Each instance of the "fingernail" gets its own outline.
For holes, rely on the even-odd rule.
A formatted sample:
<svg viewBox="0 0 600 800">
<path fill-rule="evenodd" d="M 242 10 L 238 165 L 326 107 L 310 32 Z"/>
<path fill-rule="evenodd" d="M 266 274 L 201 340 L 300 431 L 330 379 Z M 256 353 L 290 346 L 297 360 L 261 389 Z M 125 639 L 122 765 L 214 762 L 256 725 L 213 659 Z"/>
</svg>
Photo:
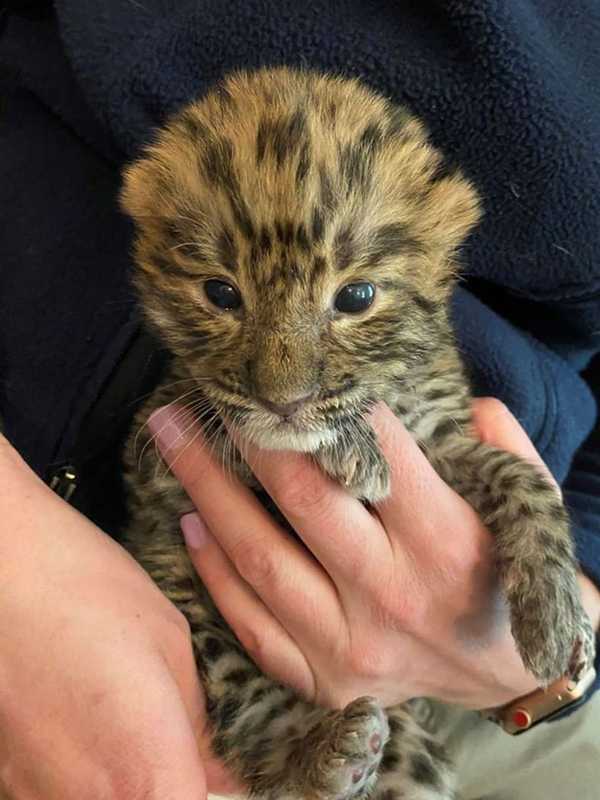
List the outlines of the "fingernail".
<svg viewBox="0 0 600 800">
<path fill-rule="evenodd" d="M 182 531 L 188 548 L 192 550 L 196 550 L 205 546 L 210 539 L 210 535 L 207 528 L 197 513 L 193 512 L 185 515 L 180 519 L 180 526 Z"/>
<path fill-rule="evenodd" d="M 181 446 L 185 441 L 185 436 L 187 435 L 190 422 L 187 416 L 182 416 L 181 412 L 168 407 L 162 407 L 155 411 L 148 420 L 148 427 L 155 439 L 163 455 L 176 446 Z"/>
</svg>

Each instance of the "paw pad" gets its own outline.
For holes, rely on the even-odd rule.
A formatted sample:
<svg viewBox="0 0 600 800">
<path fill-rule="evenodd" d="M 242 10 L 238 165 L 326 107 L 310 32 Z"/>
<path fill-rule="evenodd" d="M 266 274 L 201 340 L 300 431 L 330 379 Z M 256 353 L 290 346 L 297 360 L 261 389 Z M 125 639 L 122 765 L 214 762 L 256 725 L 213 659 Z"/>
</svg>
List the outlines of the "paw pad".
<svg viewBox="0 0 600 800">
<path fill-rule="evenodd" d="M 352 773 L 352 783 L 355 784 L 362 780 L 362 779 L 364 775 L 364 769 L 355 769 Z"/>
<path fill-rule="evenodd" d="M 334 724 L 334 729 L 331 733 L 335 751 L 331 753 L 329 783 L 333 790 L 332 794 L 337 798 L 348 800 L 364 793 L 371 789 L 376 779 L 376 775 L 383 753 L 383 747 L 389 736 L 389 728 L 386 716 L 377 703 L 369 698 L 362 698 L 355 701 L 342 711 Z"/>
</svg>

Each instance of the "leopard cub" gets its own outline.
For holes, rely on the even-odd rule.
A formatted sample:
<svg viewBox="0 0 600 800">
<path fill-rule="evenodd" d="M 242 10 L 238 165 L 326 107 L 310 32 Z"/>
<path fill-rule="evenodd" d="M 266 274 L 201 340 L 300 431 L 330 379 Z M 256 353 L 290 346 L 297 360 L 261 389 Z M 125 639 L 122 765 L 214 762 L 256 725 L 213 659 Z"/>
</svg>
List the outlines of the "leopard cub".
<svg viewBox="0 0 600 800">
<path fill-rule="evenodd" d="M 593 659 L 594 637 L 579 598 L 573 549 L 566 512 L 548 480 L 527 462 L 475 440 L 471 428 L 471 394 L 452 331 L 448 305 L 455 281 L 457 250 L 480 216 L 477 193 L 460 172 L 449 169 L 417 118 L 354 80 L 280 68 L 231 75 L 210 93 L 171 118 L 138 160 L 126 170 L 122 203 L 136 223 L 135 283 L 147 321 L 173 356 L 170 372 L 136 417 L 136 431 L 159 405 L 179 404 L 203 426 L 213 448 L 227 458 L 242 480 L 257 486 L 221 422 L 226 419 L 257 446 L 309 452 L 325 471 L 360 499 L 376 504 L 389 492 L 389 471 L 365 415 L 377 401 L 385 401 L 413 434 L 442 478 L 473 506 L 495 537 L 498 569 L 511 614 L 512 631 L 525 665 L 544 684 L 568 671 L 574 675 Z M 156 468 L 154 448 L 143 447 L 138 460 L 132 435 L 125 456 L 131 520 L 127 539 L 132 552 L 189 620 L 217 752 L 254 796 L 271 799 L 341 800 L 368 795 L 415 800 L 450 800 L 454 795 L 454 771 L 440 744 L 420 726 L 409 705 L 383 710 L 374 698 L 359 698 L 339 712 L 317 707 L 261 673 L 222 619 L 191 566 L 179 534 L 178 519 L 189 503 L 173 477 Z M 141 444 L 151 443 L 142 426 Z"/>
</svg>

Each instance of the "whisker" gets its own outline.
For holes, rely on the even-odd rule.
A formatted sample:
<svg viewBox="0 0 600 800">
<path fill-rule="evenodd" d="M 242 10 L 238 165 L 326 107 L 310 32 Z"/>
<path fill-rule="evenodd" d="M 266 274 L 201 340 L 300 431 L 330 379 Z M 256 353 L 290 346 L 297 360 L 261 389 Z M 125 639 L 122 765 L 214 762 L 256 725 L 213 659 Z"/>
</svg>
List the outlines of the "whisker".
<svg viewBox="0 0 600 800">
<path fill-rule="evenodd" d="M 175 411 L 171 418 L 172 421 L 176 421 L 184 417 L 192 407 L 201 407 L 201 404 L 206 400 L 202 397 L 183 405 Z M 169 422 L 166 422 L 162 427 L 147 440 L 143 447 L 138 460 L 138 472 L 141 468 L 141 463 L 144 455 L 147 449 L 152 443 L 156 444 L 156 441 L 164 429 L 168 426 Z M 148 419 L 142 426 L 136 435 L 135 444 L 137 444 L 137 439 L 141 432 L 148 425 Z M 173 403 L 169 403 L 165 408 L 172 405 L 177 401 L 173 401 Z M 187 395 L 192 394 L 189 391 Z"/>
<path fill-rule="evenodd" d="M 177 398 L 164 406 L 166 409 L 180 402 L 181 400 L 198 391 L 200 387 L 199 388 L 196 384 L 192 389 L 179 395 Z M 139 437 L 142 432 L 147 426 L 149 421 L 149 416 L 140 427 L 138 430 L 134 439 L 134 443 L 133 448 L 134 456 L 137 449 L 137 445 Z M 142 454 L 140 455 L 140 459 L 144 452 L 142 449 Z M 139 468 L 139 461 L 138 463 L 138 470 Z"/>
<path fill-rule="evenodd" d="M 184 454 L 194 441 L 202 434 L 203 430 L 202 424 L 198 424 L 199 420 L 193 412 L 193 403 L 191 406 L 180 409 L 183 413 L 182 417 L 188 417 L 189 423 L 185 429 L 181 431 L 178 439 L 182 439 L 185 438 L 187 433 L 197 425 L 198 425 L 198 430 L 190 440 L 186 444 L 184 448 L 180 451 L 172 462 L 167 466 L 165 471 L 162 476 L 164 478 L 183 454 Z"/>
<path fill-rule="evenodd" d="M 173 251 L 185 247 L 195 247 L 199 253 L 203 252 L 202 247 L 198 242 L 183 242 L 169 248 L 169 251 Z"/>
<path fill-rule="evenodd" d="M 154 444 L 154 452 L 156 457 L 155 472 L 155 479 L 158 475 L 158 469 L 161 463 L 166 463 L 158 448 L 158 438 L 165 426 L 164 426 L 147 442 L 144 449 L 146 449 L 150 444 Z M 171 420 L 177 422 L 185 418 L 193 408 L 193 404 L 190 404 L 178 409 L 171 418 Z M 179 438 L 183 438 L 189 427 L 186 430 L 181 432 Z M 167 426 L 170 423 L 166 423 Z"/>
</svg>

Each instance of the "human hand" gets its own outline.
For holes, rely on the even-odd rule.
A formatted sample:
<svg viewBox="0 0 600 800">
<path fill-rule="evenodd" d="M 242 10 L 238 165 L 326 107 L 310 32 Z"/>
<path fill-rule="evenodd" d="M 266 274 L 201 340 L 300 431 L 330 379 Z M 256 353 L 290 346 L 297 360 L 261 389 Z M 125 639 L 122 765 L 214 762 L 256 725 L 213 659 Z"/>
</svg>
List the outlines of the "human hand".
<svg viewBox="0 0 600 800">
<path fill-rule="evenodd" d="M 473 708 L 494 707 L 532 690 L 537 684 L 523 666 L 510 633 L 508 613 L 495 576 L 492 538 L 470 506 L 441 481 L 406 430 L 387 408 L 380 408 L 372 419 L 381 447 L 392 468 L 392 495 L 371 512 L 322 474 L 310 459 L 300 454 L 262 451 L 244 445 L 244 453 L 256 475 L 296 530 L 306 548 L 280 530 L 248 489 L 224 474 L 201 443 L 190 443 L 192 430 L 182 435 L 165 427 L 165 410 L 154 421 L 154 430 L 163 429 L 162 450 L 202 516 L 188 515 L 181 522 L 196 569 L 243 645 L 264 670 L 323 705 L 340 706 L 361 694 L 376 695 L 385 706 L 413 697 L 427 696 Z M 530 459 L 545 469 L 527 436 L 502 404 L 489 399 L 475 402 L 475 423 L 482 440 Z M 600 597 L 590 582 L 580 576 L 585 600 L 597 626 Z"/>
<path fill-rule="evenodd" d="M 0 473 L 2 524 L 0 540 L 0 607 L 2 626 L 0 653 L 0 796 L 22 800 L 121 799 L 201 800 L 208 789 L 222 793 L 234 787 L 210 752 L 203 697 L 197 678 L 187 623 L 134 560 L 117 544 L 59 498 L 36 477 L 0 435 Z"/>
</svg>

